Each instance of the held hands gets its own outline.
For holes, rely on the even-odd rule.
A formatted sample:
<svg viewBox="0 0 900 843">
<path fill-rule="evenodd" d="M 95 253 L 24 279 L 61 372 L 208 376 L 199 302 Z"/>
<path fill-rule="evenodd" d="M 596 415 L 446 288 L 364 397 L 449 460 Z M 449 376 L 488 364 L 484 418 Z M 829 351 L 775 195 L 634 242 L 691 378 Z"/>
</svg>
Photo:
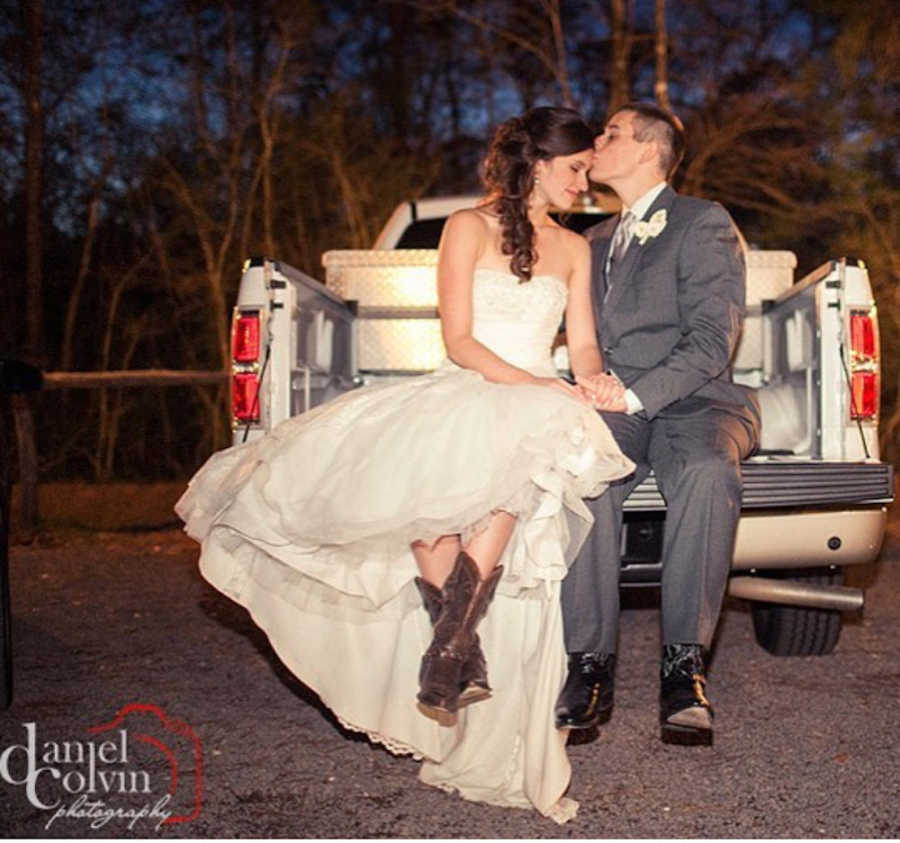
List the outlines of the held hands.
<svg viewBox="0 0 900 843">
<path fill-rule="evenodd" d="M 574 385 L 563 379 L 551 377 L 538 377 L 533 380 L 536 385 L 542 385 L 562 392 L 589 408 L 593 406 L 589 397 L 581 387 Z"/>
<path fill-rule="evenodd" d="M 596 409 L 611 412 L 627 412 L 627 404 L 625 396 L 626 387 L 618 378 L 609 374 L 599 373 L 591 376 L 576 376 L 577 389 L 581 391 L 590 405 Z"/>
<path fill-rule="evenodd" d="M 592 409 L 614 412 L 627 412 L 627 406 L 625 398 L 625 385 L 614 376 L 600 373 L 589 377 L 576 376 L 576 386 L 560 378 L 539 377 L 534 380 L 536 384 L 544 385 L 563 392 L 580 403 Z"/>
</svg>

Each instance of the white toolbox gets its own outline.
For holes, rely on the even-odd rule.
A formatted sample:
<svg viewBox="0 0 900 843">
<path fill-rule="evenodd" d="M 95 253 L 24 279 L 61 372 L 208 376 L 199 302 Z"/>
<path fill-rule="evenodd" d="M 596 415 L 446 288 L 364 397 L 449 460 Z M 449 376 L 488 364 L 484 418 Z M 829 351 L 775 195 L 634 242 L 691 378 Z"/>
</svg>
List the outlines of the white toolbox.
<svg viewBox="0 0 900 843">
<path fill-rule="evenodd" d="M 324 253 L 322 260 L 326 276 L 326 286 L 346 301 L 356 301 L 358 310 L 358 367 L 361 372 L 388 373 L 410 373 L 430 371 L 437 367 L 445 356 L 437 310 L 436 274 L 437 251 L 432 249 L 411 250 L 334 250 Z"/>
<path fill-rule="evenodd" d="M 430 249 L 412 250 L 331 250 L 322 255 L 327 287 L 345 300 L 358 302 L 358 367 L 361 372 L 408 373 L 429 371 L 437 367 L 445 356 L 437 310 L 436 271 L 437 251 Z M 752 250 L 746 253 L 747 261 L 746 317 L 740 341 L 733 360 L 733 368 L 738 379 L 750 382 L 762 369 L 763 344 L 762 331 L 762 301 L 779 297 L 792 286 L 797 259 L 793 252 Z M 560 366 L 566 369 L 567 363 L 561 359 Z"/>
<path fill-rule="evenodd" d="M 795 268 L 797 264 L 796 255 L 790 251 L 760 250 L 748 250 L 746 254 L 747 272 L 745 300 L 746 304 L 746 314 L 741 336 L 732 363 L 736 379 L 740 380 L 743 373 L 759 374 L 763 368 L 763 320 L 762 309 L 764 301 L 776 299 L 793 285 Z M 748 380 L 747 385 L 756 386 L 760 385 Z"/>
</svg>

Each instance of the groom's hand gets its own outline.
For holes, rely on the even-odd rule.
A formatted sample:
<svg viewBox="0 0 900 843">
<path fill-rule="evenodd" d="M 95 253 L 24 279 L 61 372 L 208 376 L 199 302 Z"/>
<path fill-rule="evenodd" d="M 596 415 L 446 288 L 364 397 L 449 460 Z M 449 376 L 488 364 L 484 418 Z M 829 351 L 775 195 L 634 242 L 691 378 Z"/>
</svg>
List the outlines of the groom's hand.
<svg viewBox="0 0 900 843">
<path fill-rule="evenodd" d="M 627 404 L 625 396 L 626 386 L 614 375 L 600 373 L 588 377 L 576 376 L 576 382 L 595 409 L 610 412 L 627 412 Z"/>
</svg>

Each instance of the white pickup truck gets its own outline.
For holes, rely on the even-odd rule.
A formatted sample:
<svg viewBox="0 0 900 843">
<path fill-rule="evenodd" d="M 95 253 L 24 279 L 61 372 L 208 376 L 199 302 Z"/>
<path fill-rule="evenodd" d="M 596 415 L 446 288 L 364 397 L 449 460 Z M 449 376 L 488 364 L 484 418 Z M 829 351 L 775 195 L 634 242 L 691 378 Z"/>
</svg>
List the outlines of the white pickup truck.
<svg viewBox="0 0 900 843">
<path fill-rule="evenodd" d="M 844 568 L 875 560 L 884 534 L 887 506 L 893 498 L 893 467 L 878 460 L 880 355 L 877 313 L 864 263 L 835 258 L 795 282 L 796 257 L 789 251 L 748 251 L 747 318 L 732 367 L 735 380 L 757 388 L 763 412 L 761 451 L 743 463 L 743 500 L 728 593 L 751 601 L 756 640 L 774 655 L 810 655 L 831 653 L 841 632 L 842 612 L 862 609 L 863 591 L 843 586 Z M 325 253 L 326 284 L 272 258 L 252 258 L 245 263 L 233 319 L 233 426 L 235 443 L 260 435 L 280 422 L 361 384 L 416 374 L 435 368 L 443 356 L 435 292 L 436 246 L 447 214 L 475 203 L 476 196 L 404 202 L 393 214 L 372 249 Z M 626 501 L 621 580 L 623 587 L 658 585 L 666 506 L 652 475 Z M 568 216 L 565 222 L 580 230 L 603 217 L 589 207 Z M 561 372 L 568 368 L 565 346 L 560 344 L 554 355 Z"/>
</svg>

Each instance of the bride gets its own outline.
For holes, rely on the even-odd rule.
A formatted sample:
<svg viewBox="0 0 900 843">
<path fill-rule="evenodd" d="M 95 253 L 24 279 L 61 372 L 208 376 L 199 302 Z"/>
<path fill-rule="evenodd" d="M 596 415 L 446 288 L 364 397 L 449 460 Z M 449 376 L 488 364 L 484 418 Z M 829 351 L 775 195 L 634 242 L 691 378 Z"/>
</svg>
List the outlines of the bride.
<svg viewBox="0 0 900 843">
<path fill-rule="evenodd" d="M 485 165 L 486 203 L 451 215 L 442 236 L 437 269 L 439 308 L 447 359 L 434 373 L 399 383 L 366 387 L 282 423 L 264 438 L 213 454 L 175 507 L 190 535 L 202 543 L 200 569 L 211 584 L 248 609 L 286 665 L 349 727 L 392 750 L 422 758 L 421 781 L 481 802 L 532 808 L 563 823 L 578 805 L 564 796 L 571 773 L 565 750 L 566 733 L 554 728 L 553 705 L 566 673 L 559 594 L 561 581 L 592 524 L 583 501 L 632 471 L 584 390 L 558 378 L 549 351 L 564 312 L 572 371 L 582 379 L 603 371 L 591 313 L 588 243 L 547 215 L 551 205 L 565 210 L 586 187 L 594 134 L 575 111 L 538 107 L 498 127 Z"/>
</svg>

